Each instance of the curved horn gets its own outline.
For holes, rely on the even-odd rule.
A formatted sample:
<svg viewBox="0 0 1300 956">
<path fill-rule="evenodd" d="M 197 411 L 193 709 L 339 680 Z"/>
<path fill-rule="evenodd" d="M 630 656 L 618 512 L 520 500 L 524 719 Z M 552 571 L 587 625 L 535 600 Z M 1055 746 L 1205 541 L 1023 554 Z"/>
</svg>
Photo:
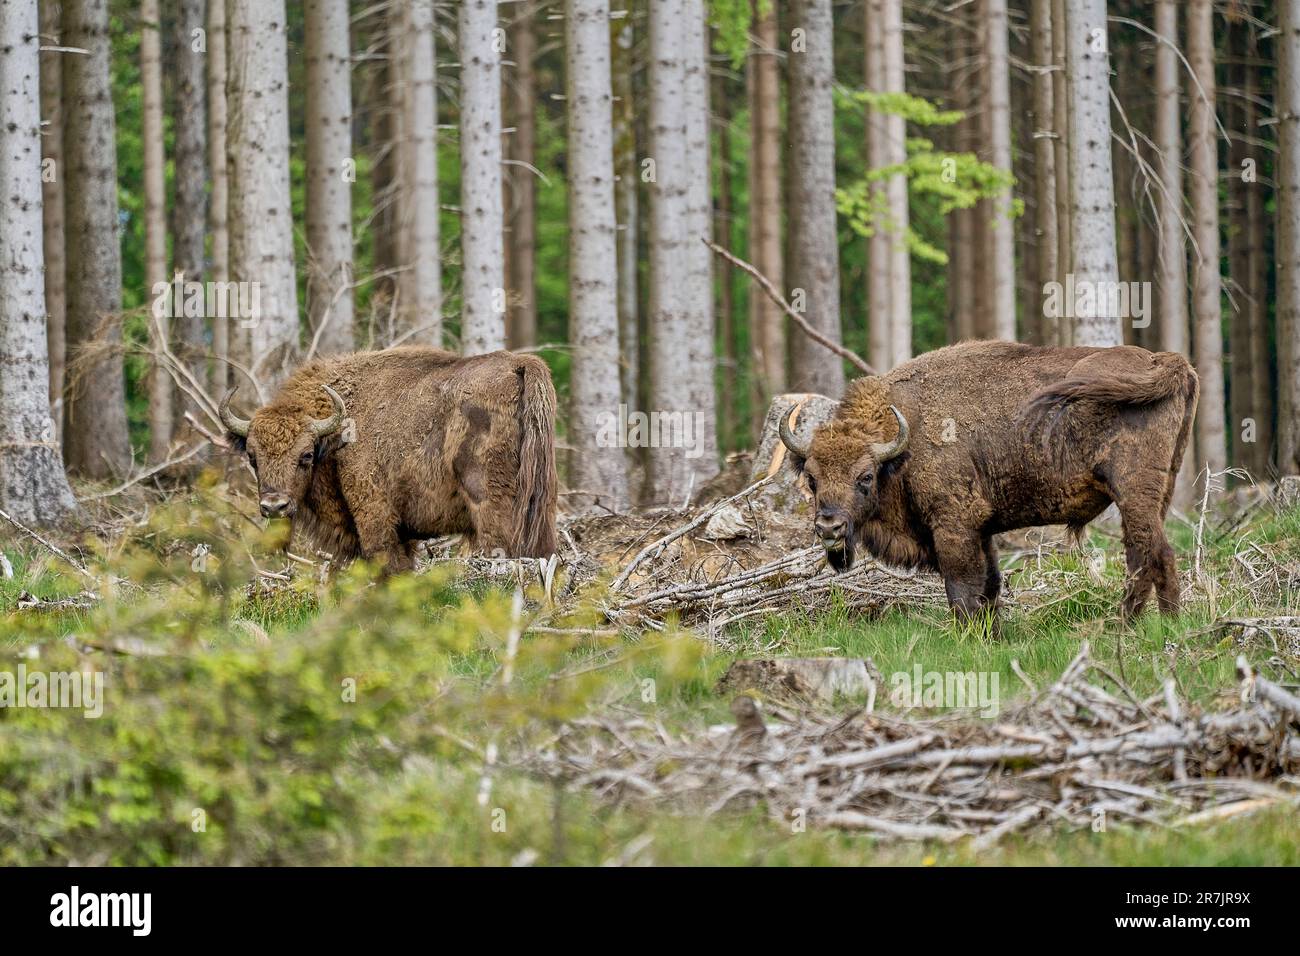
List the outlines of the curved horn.
<svg viewBox="0 0 1300 956">
<path fill-rule="evenodd" d="M 219 417 L 222 423 L 231 433 L 243 437 L 247 437 L 252 420 L 239 418 L 231 412 L 229 407 L 231 399 L 238 389 L 232 387 L 225 394 L 218 406 Z"/>
<path fill-rule="evenodd" d="M 334 433 L 340 428 L 346 416 L 346 406 L 342 398 L 330 387 L 326 385 L 321 386 L 330 397 L 334 410 L 332 415 L 325 419 L 313 420 L 310 426 L 313 436 L 317 438 L 325 437 Z"/>
<path fill-rule="evenodd" d="M 789 427 L 786 414 L 782 414 L 779 420 L 778 430 L 780 439 L 790 452 L 801 459 L 807 459 L 809 448 L 805 445 L 801 445 Z"/>
<path fill-rule="evenodd" d="M 872 444 L 871 449 L 872 455 L 879 464 L 899 456 L 905 451 L 909 443 L 910 429 L 906 420 L 896 406 L 891 405 L 890 409 L 898 421 L 898 433 L 893 442 Z"/>
</svg>

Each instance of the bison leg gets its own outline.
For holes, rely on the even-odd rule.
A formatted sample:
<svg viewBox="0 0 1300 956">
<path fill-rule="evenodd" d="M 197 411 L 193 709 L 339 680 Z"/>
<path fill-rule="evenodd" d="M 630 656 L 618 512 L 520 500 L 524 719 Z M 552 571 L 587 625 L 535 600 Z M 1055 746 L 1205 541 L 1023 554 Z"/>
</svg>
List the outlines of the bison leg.
<svg viewBox="0 0 1300 956">
<path fill-rule="evenodd" d="M 385 573 L 396 573 L 413 570 L 415 565 L 412 551 L 398 536 L 395 521 L 386 509 L 374 509 L 354 515 L 362 554 L 368 560 L 379 562 Z"/>
<path fill-rule="evenodd" d="M 993 605 L 997 605 L 1001 591 L 1003 580 L 999 565 L 997 549 L 991 536 L 985 536 L 982 545 L 986 563 L 986 570 L 985 585 L 983 594 L 986 602 Z"/>
<path fill-rule="evenodd" d="M 995 576 L 1000 588 L 1000 575 L 996 570 L 990 571 L 987 551 L 980 537 L 955 534 L 936 535 L 934 541 L 936 555 L 950 605 L 959 618 L 966 618 L 977 614 L 990 604 L 988 590 Z"/>
<path fill-rule="evenodd" d="M 1157 593 L 1160 610 L 1167 614 L 1177 613 L 1179 604 L 1179 587 L 1174 553 L 1165 536 L 1161 516 L 1163 509 L 1165 488 L 1154 481 L 1135 479 L 1128 484 L 1138 486 L 1113 488 L 1113 496 L 1121 513 L 1127 572 L 1125 592 L 1122 607 L 1122 616 L 1125 621 L 1132 621 L 1140 614 L 1154 589 Z"/>
</svg>

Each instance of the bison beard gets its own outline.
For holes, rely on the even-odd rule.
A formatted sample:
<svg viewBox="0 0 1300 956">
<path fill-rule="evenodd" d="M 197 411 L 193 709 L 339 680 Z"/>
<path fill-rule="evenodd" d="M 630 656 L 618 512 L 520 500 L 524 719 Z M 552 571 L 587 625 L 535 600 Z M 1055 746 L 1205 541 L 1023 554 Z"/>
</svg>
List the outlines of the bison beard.
<svg viewBox="0 0 1300 956">
<path fill-rule="evenodd" d="M 546 557 L 554 552 L 557 481 L 554 456 L 555 394 L 546 364 L 536 357 L 502 352 L 466 358 L 437 349 L 405 347 L 311 362 L 288 379 L 271 402 L 244 420 L 230 411 L 228 393 L 220 405 L 221 417 L 233 447 L 246 451 L 257 475 L 263 514 L 290 517 L 294 530 L 342 561 L 360 556 L 381 562 L 388 571 L 410 570 L 417 541 L 444 534 L 471 534 L 476 549 L 511 557 Z"/>
<path fill-rule="evenodd" d="M 1182 356 L 1134 348 L 1044 348 L 1001 342 L 967 342 L 923 355 L 882 376 L 852 382 L 833 419 L 818 429 L 806 448 L 783 426 L 780 435 L 813 489 L 815 523 L 836 572 L 852 566 L 856 541 L 885 563 L 939 571 L 953 610 L 962 617 L 996 605 L 1002 583 L 992 536 L 1017 528 L 1062 523 L 1079 530 L 1113 502 L 1120 510 L 1128 574 L 1122 609 L 1125 619 L 1138 615 L 1153 590 L 1163 613 L 1177 613 L 1180 598 L 1175 557 L 1162 528 L 1190 433 L 1200 387 L 1194 371 Z"/>
</svg>

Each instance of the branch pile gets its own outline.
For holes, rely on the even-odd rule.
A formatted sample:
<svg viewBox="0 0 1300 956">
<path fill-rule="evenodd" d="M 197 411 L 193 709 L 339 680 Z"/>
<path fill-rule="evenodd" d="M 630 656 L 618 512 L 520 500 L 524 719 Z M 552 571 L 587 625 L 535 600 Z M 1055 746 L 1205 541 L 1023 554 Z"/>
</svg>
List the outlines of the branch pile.
<svg viewBox="0 0 1300 956">
<path fill-rule="evenodd" d="M 866 831 L 883 838 L 953 841 L 970 836 L 981 847 L 1017 830 L 1054 824 L 1074 829 L 1133 820 L 1168 825 L 1223 818 L 1275 804 L 1297 802 L 1296 775 L 1300 773 L 1300 698 L 1257 674 L 1239 657 L 1240 698 L 1230 710 L 1199 714 L 1182 703 L 1171 681 L 1157 697 L 1143 700 L 1088 656 L 1087 644 L 1056 683 L 994 721 L 956 713 L 924 720 L 859 711 L 845 718 L 786 714 L 783 724 L 766 725 L 747 696 L 732 702 L 738 724 L 692 735 L 674 735 L 655 722 L 590 717 L 571 724 L 555 747 L 520 757 L 525 769 L 619 803 L 651 804 L 679 813 L 708 815 L 758 805 L 783 826 L 804 819 L 809 825 Z"/>
</svg>

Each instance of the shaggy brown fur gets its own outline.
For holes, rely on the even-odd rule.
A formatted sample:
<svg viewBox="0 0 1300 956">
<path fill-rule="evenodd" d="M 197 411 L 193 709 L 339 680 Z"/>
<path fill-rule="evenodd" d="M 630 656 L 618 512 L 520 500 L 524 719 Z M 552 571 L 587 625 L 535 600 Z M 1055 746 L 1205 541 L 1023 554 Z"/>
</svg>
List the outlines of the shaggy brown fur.
<svg viewBox="0 0 1300 956">
<path fill-rule="evenodd" d="M 1162 612 L 1177 612 L 1179 592 L 1174 554 L 1162 530 L 1200 391 L 1196 373 L 1182 356 L 1134 348 L 1045 348 L 1002 342 L 967 342 L 925 354 L 884 375 L 852 382 L 834 418 L 815 433 L 802 465 L 815 498 L 815 528 L 826 546 L 831 564 L 841 570 L 852 564 L 856 543 L 887 563 L 941 572 L 952 607 L 961 616 L 995 603 L 1002 587 L 992 535 L 1021 527 L 1061 523 L 1080 529 L 1114 501 L 1122 516 L 1128 575 L 1122 611 L 1127 619 L 1138 614 L 1154 588 Z M 899 429 L 889 405 L 896 406 L 909 423 L 910 441 L 904 453 L 882 464 L 871 454 L 870 444 L 892 442 Z"/>
<path fill-rule="evenodd" d="M 270 403 L 254 412 L 246 440 L 232 433 L 236 447 L 245 447 L 257 473 L 261 500 L 286 502 L 284 513 L 319 546 L 346 560 L 358 556 L 381 560 L 391 572 L 413 567 L 413 542 L 440 534 L 470 533 L 478 549 L 508 556 L 547 556 L 554 552 L 557 484 L 553 444 L 556 398 L 547 366 L 537 357 L 501 352 L 466 358 L 438 349 L 405 347 L 315 361 L 296 371 Z M 335 434 L 316 440 L 308 427 L 311 420 L 328 418 L 333 410 L 325 384 L 342 396 L 351 423 Z"/>
</svg>

